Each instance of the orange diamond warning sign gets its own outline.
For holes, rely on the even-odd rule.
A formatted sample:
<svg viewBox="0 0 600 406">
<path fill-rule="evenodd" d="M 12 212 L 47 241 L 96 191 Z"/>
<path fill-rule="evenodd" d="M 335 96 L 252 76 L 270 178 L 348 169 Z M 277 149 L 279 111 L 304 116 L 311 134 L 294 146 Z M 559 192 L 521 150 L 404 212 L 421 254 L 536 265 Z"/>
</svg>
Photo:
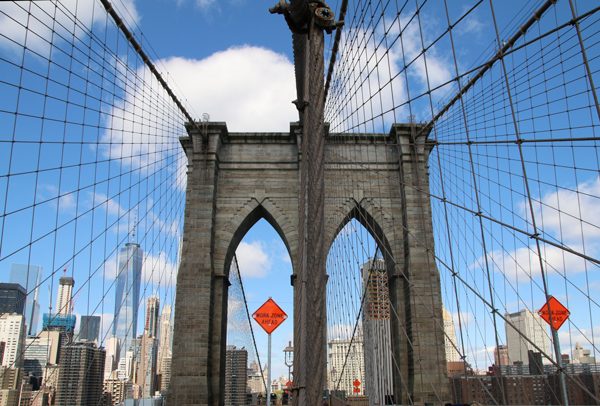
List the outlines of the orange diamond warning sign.
<svg viewBox="0 0 600 406">
<path fill-rule="evenodd" d="M 252 316 L 257 323 L 270 335 L 281 323 L 287 319 L 286 313 L 270 298 L 252 315 Z"/>
<path fill-rule="evenodd" d="M 541 317 L 556 330 L 558 330 L 568 318 L 571 315 L 567 308 L 562 305 L 558 300 L 551 296 L 548 301 L 538 312 Z M 552 323 L 551 324 L 549 308 L 551 312 Z"/>
</svg>

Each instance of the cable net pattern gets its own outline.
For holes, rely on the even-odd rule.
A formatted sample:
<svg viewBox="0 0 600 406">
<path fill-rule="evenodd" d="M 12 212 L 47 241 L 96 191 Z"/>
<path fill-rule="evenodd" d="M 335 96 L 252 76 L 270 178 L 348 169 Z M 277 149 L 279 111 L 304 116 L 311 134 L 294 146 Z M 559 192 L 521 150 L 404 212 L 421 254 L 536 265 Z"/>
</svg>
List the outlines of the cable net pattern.
<svg viewBox="0 0 600 406">
<path fill-rule="evenodd" d="M 430 197 L 435 244 L 412 233 L 398 217 L 392 219 L 412 243 L 433 251 L 441 280 L 443 319 L 436 321 L 436 334 L 443 334 L 447 348 L 438 348 L 440 362 L 447 361 L 453 399 L 443 399 L 432 382 L 423 376 L 424 386 L 442 402 L 480 402 L 490 404 L 559 404 L 568 396 L 571 402 L 598 402 L 598 394 L 581 384 L 580 372 L 599 372 L 593 360 L 580 358 L 582 346 L 597 358 L 598 302 L 595 297 L 599 262 L 598 233 L 600 221 L 594 208 L 599 202 L 598 128 L 600 115 L 597 93 L 599 61 L 597 4 L 584 1 L 527 1 L 508 7 L 495 1 L 425 1 L 349 2 L 326 103 L 325 120 L 330 123 L 329 138 L 339 143 L 351 136 L 367 141 L 374 133 L 391 148 L 400 150 L 394 141 L 384 141 L 394 122 L 413 124 L 413 145 L 425 137 L 434 146 L 428 158 L 429 187 L 396 183 Z M 385 256 L 386 243 L 375 226 L 390 221 L 385 199 L 377 199 L 370 195 L 370 214 L 358 212 L 338 222 L 345 223 L 328 254 L 329 387 L 346 391 L 338 396 L 364 394 L 375 397 L 393 393 L 389 388 L 368 388 L 369 376 L 389 376 L 387 356 L 377 356 L 378 372 L 368 371 L 373 343 L 389 348 L 390 335 L 380 326 L 380 338 L 366 339 L 368 329 L 374 330 L 372 307 L 365 306 L 372 298 L 375 283 L 382 278 L 364 275 L 371 262 Z M 370 146 L 358 152 L 350 148 L 334 158 L 366 167 L 369 175 L 348 172 L 332 193 L 339 202 L 362 185 L 385 190 L 396 174 L 383 169 L 390 155 L 374 156 Z M 543 398 L 531 398 L 527 390 L 516 393 L 499 382 L 535 372 L 535 365 L 545 375 L 538 384 L 549 388 Z M 554 295 L 572 314 L 556 335 L 536 313 Z M 407 354 L 391 351 L 391 366 L 398 371 Z M 561 374 L 555 375 L 563 353 L 570 358 L 560 385 Z M 350 383 L 362 374 L 367 383 L 356 391 Z M 392 310 L 389 318 L 401 324 L 405 319 Z M 416 297 L 426 292 L 416 285 L 409 286 Z M 528 350 L 541 354 L 541 358 L 529 359 Z M 338 365 L 344 365 L 344 373 L 354 375 L 341 378 Z M 364 343 L 364 349 L 353 349 L 350 343 Z M 401 268 L 407 265 L 397 260 L 389 266 Z M 353 357 L 365 358 L 353 368 Z M 424 303 L 434 316 L 434 304 Z M 378 399 L 369 404 L 385 404 L 385 399 Z"/>
<path fill-rule="evenodd" d="M 186 135 L 182 113 L 99 2 L 57 2 L 3 2 L 0 6 L 0 152 L 2 156 L 0 167 L 0 269 L 5 282 L 21 280 L 29 310 L 44 313 L 45 324 L 56 328 L 64 318 L 63 326 L 75 341 L 86 338 L 107 349 L 106 367 L 91 363 L 83 365 L 82 376 L 69 377 L 47 367 L 44 378 L 48 385 L 78 385 L 70 379 L 82 379 L 116 369 L 128 351 L 140 347 L 138 337 L 146 332 L 148 346 L 158 353 L 157 363 L 170 356 L 171 312 L 173 304 L 184 210 L 187 161 L 178 139 Z M 114 6 L 146 54 L 153 55 L 127 9 L 118 2 Z M 6 367 L 23 367 L 23 357 L 36 343 L 29 339 L 11 361 L 2 363 Z M 36 321 L 29 312 L 25 321 L 32 335 L 42 330 L 42 316 Z M 140 376 L 141 391 L 153 394 L 157 383 Z M 72 299 L 62 300 L 59 293 L 65 293 L 64 277 L 72 278 Z M 98 316 L 96 327 L 82 325 L 83 316 Z M 12 307 L 2 310 L 2 317 L 7 317 L 16 310 Z M 102 401 L 102 392 L 90 395 L 96 403 Z M 131 373 L 129 367 L 118 372 Z"/>
<path fill-rule="evenodd" d="M 582 383 L 579 371 L 598 372 L 596 364 L 583 361 L 598 357 L 598 310 L 599 220 L 597 210 L 600 187 L 597 131 L 600 115 L 596 84 L 599 80 L 598 7 L 593 1 L 526 1 L 509 8 L 491 0 L 429 0 L 372 2 L 356 1 L 349 3 L 325 105 L 325 121 L 329 123 L 329 141 L 341 147 L 326 153 L 328 169 L 356 167 L 328 189 L 325 205 L 344 206 L 348 195 L 362 192 L 366 207 L 326 220 L 340 226 L 327 258 L 328 386 L 338 399 L 367 394 L 370 404 L 400 403 L 395 392 L 408 390 L 414 383 L 404 374 L 409 350 L 421 389 L 437 402 L 449 401 L 419 358 L 420 342 L 410 341 L 406 349 L 392 348 L 391 327 L 412 338 L 405 316 L 392 306 L 390 268 L 409 270 L 411 266 L 390 255 L 391 240 L 428 250 L 441 279 L 442 319 L 420 284 L 407 284 L 422 317 L 431 316 L 435 337 L 443 337 L 447 346 L 434 348 L 441 373 L 465 374 L 464 381 L 450 377 L 454 402 L 500 404 L 557 404 L 566 400 L 598 404 L 598 394 Z M 187 117 L 139 54 L 139 49 L 161 64 L 122 3 L 113 4 L 132 37 L 125 37 L 100 2 L 3 2 L 0 6 L 0 206 L 0 269 L 5 281 L 26 273 L 23 296 L 1 314 L 6 319 L 24 302 L 48 317 L 27 316 L 29 334 L 42 330 L 42 322 L 78 338 L 92 329 L 82 325 L 83 316 L 99 316 L 97 340 L 113 356 L 107 360 L 118 373 L 129 373 L 118 364 L 145 331 L 147 344 L 156 334 L 159 358 L 170 326 L 155 333 L 158 307 L 173 303 L 184 211 L 187 161 L 179 143 Z M 427 162 L 415 184 L 405 184 L 387 164 L 402 149 L 388 134 L 394 123 L 409 123 L 412 148 L 432 148 Z M 418 234 L 386 207 L 403 186 L 424 202 L 412 221 L 426 225 L 431 211 L 432 236 Z M 499 379 L 536 372 L 546 371 L 538 383 L 549 388 L 542 399 L 511 392 Z M 573 313 L 556 335 L 535 314 L 554 295 Z M 27 341 L 14 357 L 4 357 L 2 375 L 21 365 L 34 341 Z M 47 368 L 44 379 L 48 386 L 73 385 L 77 375 L 61 377 L 57 369 Z M 121 341 L 110 340 L 119 332 L 119 317 L 126 322 Z M 101 367 L 92 363 L 83 365 L 82 377 Z M 573 361 L 559 374 L 562 352 Z M 344 148 L 350 136 L 365 148 Z M 392 235 L 379 228 L 385 223 L 397 224 Z M 436 275 L 424 275 L 425 286 L 434 283 Z M 154 385 L 141 377 L 142 392 Z M 492 379 L 480 374 L 491 366 Z M 411 405 L 420 393 L 405 397 Z"/>
<path fill-rule="evenodd" d="M 254 333 L 246 298 L 244 291 L 243 282 L 239 268 L 237 257 L 234 255 L 229 274 L 230 285 L 228 291 L 227 341 L 228 351 L 235 350 L 244 351 L 247 358 L 247 369 L 245 372 L 246 379 L 239 382 L 227 382 L 226 385 L 236 386 L 233 391 L 226 390 L 227 393 L 234 393 L 237 388 L 243 389 L 244 399 L 240 401 L 246 402 L 245 394 L 248 381 L 252 382 L 252 392 L 266 392 L 266 377 L 263 373 L 264 367 L 261 362 L 255 340 Z M 232 359 L 231 368 L 234 369 L 234 363 Z M 252 370 L 252 375 L 251 377 L 248 370 Z M 226 368 L 230 367 L 229 362 Z"/>
</svg>

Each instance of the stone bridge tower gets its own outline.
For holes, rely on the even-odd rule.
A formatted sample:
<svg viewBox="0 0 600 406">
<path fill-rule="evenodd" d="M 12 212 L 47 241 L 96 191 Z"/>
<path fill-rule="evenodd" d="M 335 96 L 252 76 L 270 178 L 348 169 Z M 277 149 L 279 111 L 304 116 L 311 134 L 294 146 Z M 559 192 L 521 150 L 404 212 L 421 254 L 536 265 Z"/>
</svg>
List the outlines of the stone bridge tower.
<svg viewBox="0 0 600 406">
<path fill-rule="evenodd" d="M 299 267 L 299 247 L 301 171 L 304 156 L 300 123 L 291 124 L 289 133 L 229 133 L 225 123 L 214 122 L 206 125 L 204 134 L 198 134 L 196 126 L 188 126 L 189 137 L 180 138 L 188 159 L 188 174 L 182 258 L 178 275 L 173 345 L 172 375 L 168 395 L 168 405 L 223 405 L 227 314 L 228 272 L 236 248 L 248 230 L 261 218 L 265 218 L 276 230 L 284 242 L 292 260 L 295 309 L 299 302 L 297 271 Z M 351 134 L 324 136 L 324 247 L 326 255 L 336 236 L 349 220 L 356 218 L 371 232 L 380 245 L 387 267 L 391 305 L 396 316 L 391 317 L 392 345 L 398 368 L 393 368 L 396 404 L 445 402 L 450 400 L 446 374 L 440 280 L 433 254 L 433 238 L 427 167 L 428 156 L 433 146 L 419 125 L 395 124 L 388 134 Z M 312 371 L 319 392 L 323 387 L 326 340 L 324 336 L 312 349 L 312 356 L 324 367 Z M 360 182 L 345 188 L 341 196 L 339 185 L 349 171 L 360 172 Z M 361 161 L 340 160 L 340 156 L 361 156 Z M 376 173 L 388 173 L 382 186 L 381 177 L 374 183 Z M 308 397 L 304 404 L 318 406 Z M 321 315 L 320 323 L 325 323 L 324 308 Z"/>
</svg>

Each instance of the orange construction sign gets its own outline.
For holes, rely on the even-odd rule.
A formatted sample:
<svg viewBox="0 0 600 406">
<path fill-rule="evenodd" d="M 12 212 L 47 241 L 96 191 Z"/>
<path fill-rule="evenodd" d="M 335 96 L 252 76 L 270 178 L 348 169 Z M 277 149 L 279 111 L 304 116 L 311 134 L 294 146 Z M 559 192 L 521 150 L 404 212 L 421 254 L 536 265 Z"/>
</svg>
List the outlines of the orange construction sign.
<svg viewBox="0 0 600 406">
<path fill-rule="evenodd" d="M 270 335 L 281 323 L 287 319 L 286 313 L 270 298 L 252 315 L 252 316 L 257 323 Z"/>
<path fill-rule="evenodd" d="M 353 383 L 354 386 L 356 387 L 360 386 L 361 383 L 357 378 Z"/>
<path fill-rule="evenodd" d="M 567 308 L 562 305 L 558 300 L 551 296 L 548 301 L 537 313 L 553 328 L 558 331 L 558 330 L 569 317 L 570 313 Z M 551 311 L 552 324 L 550 320 L 550 316 L 549 307 Z"/>
</svg>

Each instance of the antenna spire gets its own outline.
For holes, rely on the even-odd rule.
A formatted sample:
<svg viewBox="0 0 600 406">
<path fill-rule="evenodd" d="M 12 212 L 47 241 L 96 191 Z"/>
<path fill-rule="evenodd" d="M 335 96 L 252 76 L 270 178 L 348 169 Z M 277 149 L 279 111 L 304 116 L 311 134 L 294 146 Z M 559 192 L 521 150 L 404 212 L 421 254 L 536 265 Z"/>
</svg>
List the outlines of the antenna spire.
<svg viewBox="0 0 600 406">
<path fill-rule="evenodd" d="M 136 208 L 134 216 L 134 221 L 132 233 L 132 244 L 135 243 L 135 233 L 137 218 L 137 208 Z"/>
</svg>

